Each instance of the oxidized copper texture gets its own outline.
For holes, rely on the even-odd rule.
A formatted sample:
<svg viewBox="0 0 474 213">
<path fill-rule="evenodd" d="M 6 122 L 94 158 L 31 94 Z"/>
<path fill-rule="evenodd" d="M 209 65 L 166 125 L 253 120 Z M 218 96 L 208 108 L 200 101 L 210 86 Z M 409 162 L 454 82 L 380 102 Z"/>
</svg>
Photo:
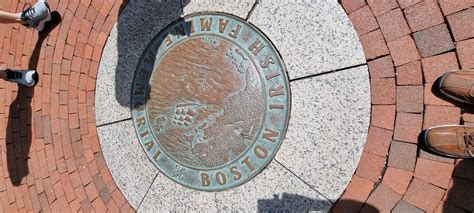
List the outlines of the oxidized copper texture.
<svg viewBox="0 0 474 213">
<path fill-rule="evenodd" d="M 144 149 L 151 160 L 163 173 L 177 182 L 186 186 L 205 191 L 217 191 L 236 186 L 246 182 L 258 173 L 270 162 L 277 150 L 284 136 L 288 122 L 290 102 L 289 87 L 284 65 L 274 47 L 257 29 L 240 19 L 229 15 L 211 13 L 191 16 L 172 24 L 155 37 L 143 55 L 136 71 L 132 94 L 132 112 L 138 137 Z"/>
<path fill-rule="evenodd" d="M 241 49 L 227 40 L 217 37 L 206 36 L 189 39 L 178 44 L 163 57 L 154 71 L 153 79 L 150 80 L 150 98 L 147 104 L 148 108 L 148 115 L 154 126 L 154 130 L 158 133 L 156 137 L 163 149 L 175 159 L 191 167 L 207 169 L 220 166 L 239 157 L 249 146 L 253 142 L 260 127 L 265 109 L 265 96 L 260 78 L 255 66 L 248 56 L 240 55 Z"/>
</svg>

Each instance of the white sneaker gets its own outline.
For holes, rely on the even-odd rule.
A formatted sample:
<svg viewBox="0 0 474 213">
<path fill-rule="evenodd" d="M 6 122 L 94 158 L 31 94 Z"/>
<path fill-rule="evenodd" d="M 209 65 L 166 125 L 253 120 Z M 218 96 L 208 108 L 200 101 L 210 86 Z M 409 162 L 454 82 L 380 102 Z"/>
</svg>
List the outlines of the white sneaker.
<svg viewBox="0 0 474 213">
<path fill-rule="evenodd" d="M 35 86 L 38 80 L 38 75 L 36 71 L 37 70 L 14 70 L 8 69 L 5 71 L 7 76 L 6 80 L 25 86 L 31 87 Z"/>
<path fill-rule="evenodd" d="M 51 16 L 50 9 L 48 3 L 44 0 L 40 0 L 33 6 L 28 8 L 22 12 L 20 14 L 20 18 L 23 22 L 23 25 L 29 27 L 29 28 L 33 28 L 39 31 L 43 30 L 46 22 L 51 20 Z"/>
</svg>

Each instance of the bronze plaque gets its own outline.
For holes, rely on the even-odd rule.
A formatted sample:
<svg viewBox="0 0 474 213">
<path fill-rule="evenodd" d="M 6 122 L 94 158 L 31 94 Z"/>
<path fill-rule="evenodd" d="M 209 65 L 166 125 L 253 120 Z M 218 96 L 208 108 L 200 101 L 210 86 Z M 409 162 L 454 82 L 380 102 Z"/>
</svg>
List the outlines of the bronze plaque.
<svg viewBox="0 0 474 213">
<path fill-rule="evenodd" d="M 290 109 L 290 98 L 289 85 L 284 64 L 274 46 L 261 32 L 249 23 L 237 17 L 218 13 L 202 13 L 186 17 L 171 24 L 153 39 L 143 54 L 136 70 L 132 91 L 132 113 L 135 126 L 140 142 L 150 159 L 166 176 L 179 183 L 195 189 L 207 191 L 219 191 L 239 185 L 249 180 L 257 174 L 271 161 L 279 147 L 286 131 Z"/>
</svg>

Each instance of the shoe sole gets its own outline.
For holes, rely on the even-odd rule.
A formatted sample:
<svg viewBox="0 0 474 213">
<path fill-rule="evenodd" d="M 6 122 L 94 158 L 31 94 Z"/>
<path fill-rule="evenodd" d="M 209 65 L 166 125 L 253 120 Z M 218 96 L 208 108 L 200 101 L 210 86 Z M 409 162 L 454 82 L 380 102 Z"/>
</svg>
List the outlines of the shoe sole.
<svg viewBox="0 0 474 213">
<path fill-rule="evenodd" d="M 431 151 L 439 155 L 448 157 L 452 158 L 463 159 L 470 159 L 474 158 L 474 157 L 462 157 L 464 156 L 453 155 L 445 153 L 440 152 L 433 149 L 431 147 L 428 143 L 427 136 L 429 131 L 434 128 L 441 127 L 447 127 L 460 126 L 464 126 L 462 125 L 457 125 L 451 124 L 453 125 L 442 125 L 431 127 L 425 130 L 423 138 L 425 140 L 423 141 L 426 147 Z"/>
<path fill-rule="evenodd" d="M 34 71 L 36 72 L 32 75 L 33 81 L 31 84 L 25 85 L 24 86 L 30 87 L 34 87 L 38 82 L 38 73 L 35 69 Z"/>
<path fill-rule="evenodd" d="M 466 104 L 474 104 L 474 103 L 469 102 L 462 99 L 460 99 L 445 92 L 441 89 L 441 86 L 444 80 L 448 73 L 452 72 L 453 71 L 448 71 L 443 74 L 437 86 L 438 88 L 438 92 L 439 90 L 441 94 L 448 98 L 457 102 L 463 103 Z"/>
<path fill-rule="evenodd" d="M 33 87 L 37 84 L 39 79 L 38 73 L 35 69 L 34 72 L 35 72 L 32 77 L 34 81 L 31 84 L 27 84 L 23 83 L 8 79 L 4 79 L 7 81 L 18 84 L 19 85 L 27 87 Z"/>
<path fill-rule="evenodd" d="M 31 87 L 37 86 L 35 85 L 37 84 L 39 80 L 39 76 L 37 71 L 35 69 L 35 73 L 33 75 L 34 82 Z"/>
<path fill-rule="evenodd" d="M 48 10 L 48 16 L 38 24 L 38 27 L 36 27 L 36 30 L 40 32 L 44 29 L 46 22 L 50 21 L 52 19 L 49 5 L 48 4 L 45 0 L 44 3 L 46 6 Z"/>
</svg>

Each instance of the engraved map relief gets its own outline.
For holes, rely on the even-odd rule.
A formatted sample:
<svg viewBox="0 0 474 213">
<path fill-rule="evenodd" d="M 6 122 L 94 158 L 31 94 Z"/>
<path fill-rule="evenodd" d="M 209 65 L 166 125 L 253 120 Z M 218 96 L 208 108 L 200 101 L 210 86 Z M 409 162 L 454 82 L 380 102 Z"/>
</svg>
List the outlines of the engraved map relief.
<svg viewBox="0 0 474 213">
<path fill-rule="evenodd" d="M 224 39 L 217 37 L 208 36 L 191 38 L 173 47 L 161 60 L 150 80 L 150 93 L 147 105 L 148 116 L 153 127 L 156 138 L 165 151 L 174 159 L 186 165 L 193 167 L 209 169 L 223 165 L 236 159 L 252 144 L 261 128 L 265 111 L 265 95 L 260 77 L 252 61 L 239 47 Z"/>
</svg>

